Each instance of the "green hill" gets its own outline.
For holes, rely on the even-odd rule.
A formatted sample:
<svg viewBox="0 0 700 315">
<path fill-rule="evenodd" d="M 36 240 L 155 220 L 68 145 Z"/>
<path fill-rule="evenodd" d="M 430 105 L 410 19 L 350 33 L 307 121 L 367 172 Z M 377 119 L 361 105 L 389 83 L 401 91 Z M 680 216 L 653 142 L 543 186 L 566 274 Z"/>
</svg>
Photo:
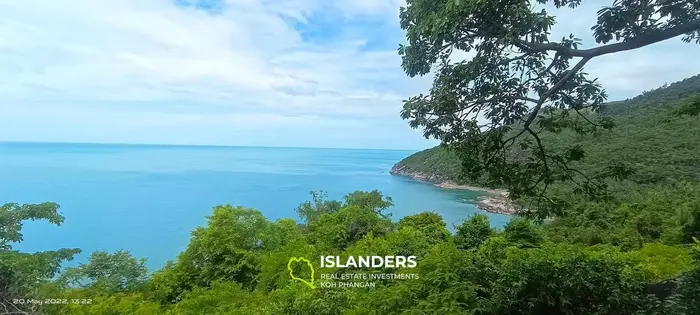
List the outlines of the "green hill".
<svg viewBox="0 0 700 315">
<path fill-rule="evenodd" d="M 635 168 L 635 174 L 629 179 L 634 183 L 643 185 L 686 180 L 700 182 L 700 115 L 683 115 L 679 112 L 683 108 L 696 111 L 700 103 L 700 74 L 690 78 L 643 93 L 633 98 L 606 104 L 600 114 L 614 118 L 616 126 L 612 130 L 595 137 L 581 137 L 573 133 L 547 134 L 542 135 L 543 142 L 551 148 L 562 149 L 571 144 L 581 144 L 587 154 L 580 168 L 590 170 L 594 170 L 604 167 L 604 162 L 621 158 Z M 438 182 L 450 181 L 462 184 L 480 184 L 466 181 L 460 176 L 461 166 L 457 156 L 440 145 L 414 154 L 402 160 L 392 168 L 392 174 L 401 175 Z"/>
<path fill-rule="evenodd" d="M 398 163 L 391 169 L 390 173 L 396 175 L 409 176 L 418 179 L 438 183 L 450 181 L 454 182 L 461 183 L 459 176 L 461 169 L 460 161 L 456 155 L 442 146 L 438 146 L 421 151 L 411 155 Z"/>
<path fill-rule="evenodd" d="M 677 100 L 686 98 L 700 91 L 700 74 L 671 84 L 663 86 L 653 90 L 644 92 L 634 98 L 618 101 L 608 103 L 604 110 L 604 113 L 611 116 L 621 115 L 646 109 L 657 109 L 667 107 L 673 104 Z"/>
</svg>

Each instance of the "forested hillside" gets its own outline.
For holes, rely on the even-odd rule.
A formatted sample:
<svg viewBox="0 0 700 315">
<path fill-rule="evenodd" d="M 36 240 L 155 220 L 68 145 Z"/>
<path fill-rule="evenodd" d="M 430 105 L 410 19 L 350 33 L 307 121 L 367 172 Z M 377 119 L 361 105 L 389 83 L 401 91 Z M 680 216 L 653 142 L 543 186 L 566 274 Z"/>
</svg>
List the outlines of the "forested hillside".
<svg viewBox="0 0 700 315">
<path fill-rule="evenodd" d="M 631 99 L 605 104 L 601 115 L 612 117 L 615 123 L 614 128 L 595 137 L 580 137 L 571 132 L 565 132 L 557 134 L 543 134 L 542 139 L 546 145 L 555 148 L 562 148 L 566 145 L 581 144 L 587 155 L 581 163 L 584 169 L 596 169 L 602 167 L 601 161 L 608 161 L 622 158 L 633 166 L 635 173 L 629 178 L 632 182 L 640 184 L 650 184 L 683 180 L 700 181 L 700 148 L 698 144 L 700 132 L 700 117 L 691 115 L 678 115 L 681 109 L 687 107 L 691 108 L 700 101 L 700 75 L 643 93 Z M 411 176 L 419 175 L 439 181 L 452 181 L 464 184 L 481 184 L 467 181 L 461 175 L 461 165 L 457 155 L 441 146 L 437 146 L 414 154 L 399 162 L 393 169 L 395 174 Z"/>
<path fill-rule="evenodd" d="M 613 116 L 620 115 L 633 111 L 639 112 L 648 109 L 658 109 L 674 105 L 673 101 L 685 98 L 699 92 L 700 90 L 700 74 L 683 80 L 662 86 L 650 91 L 646 91 L 635 97 L 626 100 L 610 102 L 603 109 L 604 114 Z"/>
<path fill-rule="evenodd" d="M 438 146 L 415 153 L 409 156 L 398 163 L 390 170 L 390 174 L 407 176 L 436 183 L 440 183 L 450 181 L 461 184 L 464 183 L 460 178 L 462 168 L 461 163 L 457 155 L 441 146 Z"/>
</svg>

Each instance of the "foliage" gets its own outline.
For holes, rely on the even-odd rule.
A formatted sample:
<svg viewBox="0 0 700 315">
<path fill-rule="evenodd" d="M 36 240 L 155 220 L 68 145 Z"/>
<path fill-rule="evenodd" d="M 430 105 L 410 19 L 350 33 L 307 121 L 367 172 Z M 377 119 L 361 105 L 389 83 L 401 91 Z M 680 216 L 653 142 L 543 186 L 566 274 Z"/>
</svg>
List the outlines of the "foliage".
<svg viewBox="0 0 700 315">
<path fill-rule="evenodd" d="M 163 314 L 161 306 L 156 302 L 147 300 L 142 293 L 115 293 L 107 295 L 103 295 L 85 294 L 85 292 L 72 292 L 67 296 L 70 300 L 77 299 L 84 302 L 65 305 L 51 305 L 44 311 L 46 314 L 65 315 L 158 315 Z"/>
<path fill-rule="evenodd" d="M 336 213 L 332 214 L 323 214 L 315 221 L 309 223 L 308 228 L 311 234 L 311 240 L 323 247 L 329 247 L 342 249 L 346 248 L 355 242 L 370 234 L 377 236 L 382 236 L 388 233 L 392 226 L 391 221 L 380 216 L 374 211 L 370 209 L 353 206 L 345 207 Z"/>
<path fill-rule="evenodd" d="M 573 131 L 545 131 L 539 136 L 548 149 L 563 151 L 575 145 L 586 155 L 570 164 L 585 173 L 604 173 L 608 162 L 623 158 L 635 170 L 622 182 L 604 181 L 610 197 L 601 201 L 590 200 L 575 190 L 582 187 L 572 183 L 552 183 L 544 196 L 561 202 L 561 211 L 549 213 L 550 217 L 541 226 L 524 218 L 513 218 L 500 233 L 491 231 L 488 223 L 476 224 L 474 217 L 456 229 L 455 243 L 458 248 L 476 250 L 471 262 L 476 269 L 474 281 L 482 298 L 474 309 L 483 314 L 692 314 L 700 312 L 698 272 L 698 260 L 692 260 L 687 246 L 700 236 L 700 168 L 698 138 L 700 122 L 694 112 L 700 87 L 700 75 L 643 94 L 630 100 L 607 104 L 599 114 L 591 113 L 587 118 L 611 115 L 616 119 L 616 129 L 587 136 Z M 453 159 L 449 166 L 429 164 L 436 156 L 455 155 L 458 151 L 443 145 L 406 158 L 415 166 L 451 178 L 460 176 L 448 174 L 457 168 Z"/>
<path fill-rule="evenodd" d="M 616 159 L 598 161 L 605 164 L 604 171 L 588 174 L 575 168 L 574 164 L 586 156 L 586 151 L 572 143 L 559 150 L 545 145 L 541 136 L 543 132 L 556 133 L 567 131 L 579 136 L 594 135 L 611 128 L 615 125 L 609 117 L 597 115 L 608 96 L 598 81 L 583 71 L 589 60 L 605 55 L 635 49 L 680 36 L 685 42 L 700 41 L 700 5 L 695 1 L 616 1 L 610 6 L 599 9 L 596 24 L 592 26 L 594 40 L 601 46 L 583 49 L 581 40 L 573 34 L 559 39 L 550 38 L 551 30 L 556 23 L 555 15 L 541 6 L 549 1 L 411 0 L 400 11 L 401 26 L 406 32 L 407 44 L 399 47 L 403 69 L 411 77 L 435 72 L 434 82 L 430 92 L 406 99 L 401 115 L 411 127 L 423 129 L 424 137 L 437 139 L 459 153 L 465 175 L 472 180 L 487 178 L 489 185 L 506 188 L 514 198 L 531 197 L 544 204 L 537 209 L 541 212 L 558 209 L 557 201 L 543 195 L 552 184 L 574 182 L 581 186 L 580 192 L 594 200 L 607 198 L 605 178 L 624 178 L 631 174 L 629 166 Z M 564 7 L 575 8 L 582 2 L 578 0 L 554 1 L 554 7 L 560 10 Z M 453 60 L 457 51 L 472 52 L 471 60 Z"/>
<path fill-rule="evenodd" d="M 509 250 L 499 274 L 488 291 L 490 297 L 487 306 L 493 310 L 486 314 L 615 314 L 633 314 L 640 306 L 637 300 L 641 297 L 641 287 L 644 282 L 633 273 L 626 272 L 629 267 L 618 252 L 611 248 L 605 248 L 600 250 L 583 248 L 561 244 L 549 244 L 540 249 L 520 250 Z"/>
<path fill-rule="evenodd" d="M 14 203 L 10 203 L 0 206 L 0 233 L 0 250 L 9 250 L 13 247 L 9 244 L 14 242 L 18 243 L 23 241 L 23 237 L 21 230 L 23 222 L 29 220 L 46 220 L 55 225 L 59 226 L 63 223 L 64 217 L 59 214 L 59 204 L 47 202 L 40 204 L 27 204 L 21 205 Z"/>
<path fill-rule="evenodd" d="M 542 132 L 540 136 L 542 143 L 551 150 L 563 152 L 571 146 L 576 146 L 585 152 L 585 156 L 577 162 L 571 162 L 571 166 L 588 174 L 602 174 L 607 172 L 608 161 L 616 161 L 623 157 L 625 162 L 634 172 L 628 175 L 624 182 L 606 181 L 602 183 L 606 188 L 609 196 L 618 202 L 636 199 L 624 197 L 632 191 L 655 190 L 650 185 L 672 186 L 681 181 L 700 182 L 700 146 L 696 145 L 700 131 L 700 116 L 678 115 L 690 104 L 694 104 L 697 97 L 691 91 L 700 92 L 700 75 L 647 93 L 622 103 L 611 104 L 606 107 L 604 113 L 610 112 L 614 116 L 617 127 L 610 131 L 591 136 L 582 136 L 573 132 L 563 131 L 559 133 Z M 582 189 L 586 186 L 571 182 L 567 184 L 551 184 L 547 193 L 543 195 L 553 201 L 557 201 L 563 208 L 570 208 L 570 205 L 585 203 L 581 195 Z M 421 168 L 413 168 L 418 172 L 432 172 L 432 166 L 428 165 L 434 160 L 440 150 L 457 154 L 441 145 L 421 154 L 416 154 L 404 159 Z M 453 160 L 449 166 L 435 165 L 437 174 L 452 172 L 457 164 Z M 562 214 L 554 212 L 533 213 L 542 217 Z M 532 208 L 538 205 L 522 198 Z M 489 185 L 480 180 L 470 184 Z M 619 106 L 623 106 L 624 110 L 612 111 Z M 679 99 L 676 96 L 687 97 Z"/>
<path fill-rule="evenodd" d="M 538 227 L 537 227 L 529 220 L 521 218 L 514 218 L 508 222 L 504 229 L 504 237 L 510 242 L 516 244 L 521 247 L 538 247 L 544 240 L 542 233 Z"/>
<path fill-rule="evenodd" d="M 405 158 L 396 164 L 392 169 L 401 169 L 404 174 L 419 174 L 431 179 L 433 182 L 455 182 L 459 184 L 465 184 L 470 182 L 462 177 L 462 169 L 461 162 L 458 155 L 447 147 L 440 145 L 435 147 L 424 150 L 411 155 Z"/>
<path fill-rule="evenodd" d="M 465 250 L 472 250 L 476 249 L 494 233 L 490 225 L 488 217 L 482 214 L 477 214 L 466 220 L 457 228 L 455 239 L 456 246 L 460 249 Z"/>
<path fill-rule="evenodd" d="M 125 251 L 93 253 L 87 262 L 60 272 L 60 264 L 80 251 L 67 249 L 40 253 L 24 253 L 11 249 L 12 242 L 22 241 L 22 221 L 43 218 L 60 225 L 63 221 L 56 204 L 26 205 L 8 204 L 0 208 L 0 282 L 2 307 L 17 307 L 7 302 L 16 297 L 56 297 L 89 302 L 84 304 L 22 306 L 21 311 L 30 314 L 477 314 L 663 314 L 696 315 L 700 310 L 700 247 L 695 243 L 700 234 L 700 181 L 696 152 L 698 118 L 683 109 L 694 99 L 673 99 L 675 84 L 645 94 L 645 98 L 637 98 L 639 108 L 628 108 L 615 117 L 621 128 L 589 138 L 566 132 L 543 134 L 542 139 L 550 148 L 563 148 L 574 140 L 588 154 L 575 167 L 590 172 L 606 168 L 599 160 L 610 160 L 622 155 L 639 170 L 626 181 L 609 185 L 611 198 L 594 202 L 575 192 L 577 185 L 552 184 L 546 196 L 566 202 L 560 213 L 542 222 L 523 217 L 513 218 L 502 230 L 492 229 L 487 215 L 479 214 L 466 219 L 451 233 L 441 215 L 432 211 L 406 216 L 394 222 L 386 212 L 394 203 L 379 191 L 353 191 L 339 201 L 329 200 L 324 192 L 312 192 L 311 199 L 296 208 L 303 225 L 290 218 L 271 222 L 258 210 L 226 205 L 214 207 L 206 225 L 194 230 L 189 245 L 177 258 L 149 276 L 142 261 Z M 321 272 L 331 274 L 370 272 L 419 274 L 419 279 L 377 280 L 375 288 L 311 288 L 290 278 L 286 265 L 291 257 L 307 257 L 318 268 L 318 257 L 326 255 L 342 257 L 384 255 L 416 256 L 419 264 L 413 269 L 338 268 L 316 269 L 315 280 L 319 284 Z M 665 99 L 665 103 L 652 107 L 646 100 Z M 294 273 L 309 278 L 308 273 L 295 266 Z"/>
<path fill-rule="evenodd" d="M 118 251 L 113 254 L 98 251 L 91 254 L 87 263 L 82 263 L 77 267 L 68 268 L 61 275 L 58 281 L 70 286 L 77 286 L 85 288 L 90 288 L 108 293 L 131 292 L 138 291 L 145 286 L 147 278 L 147 267 L 145 266 L 146 260 L 144 259 L 136 260 L 128 251 Z"/>
<path fill-rule="evenodd" d="M 696 75 L 677 82 L 666 84 L 658 88 L 644 92 L 639 95 L 632 98 L 620 101 L 611 102 L 603 106 L 603 113 L 608 116 L 620 116 L 648 109 L 661 109 L 673 106 L 674 102 L 680 99 L 684 99 L 696 93 L 700 90 L 700 75 Z"/>
<path fill-rule="evenodd" d="M 344 206 L 356 206 L 358 207 L 372 210 L 380 214 L 385 210 L 390 207 L 394 205 L 391 197 L 386 197 L 380 192 L 376 190 L 370 192 L 356 191 L 349 194 L 344 197 L 345 201 Z"/>
<path fill-rule="evenodd" d="M 28 220 L 46 220 L 58 226 L 64 221 L 55 202 L 32 205 L 6 204 L 0 207 L 0 314 L 246 314 L 468 314 L 491 315 L 522 314 L 700 314 L 700 183 L 699 108 L 700 75 L 651 91 L 629 100 L 604 104 L 607 96 L 601 85 L 584 72 L 584 66 L 593 58 L 680 37 L 687 41 L 700 40 L 700 1 L 618 1 L 600 10 L 592 34 L 600 46 L 584 50 L 574 34 L 556 41 L 549 36 L 556 19 L 550 12 L 536 8 L 548 1 L 454 0 L 409 0 L 400 13 L 401 27 L 406 30 L 407 44 L 399 49 L 407 75 L 436 74 L 430 93 L 407 99 L 401 114 L 415 128 L 423 128 L 425 136 L 440 139 L 443 145 L 409 156 L 395 167 L 403 173 L 427 174 L 427 179 L 505 188 L 521 203 L 529 203 L 535 219 L 514 217 L 502 230 L 494 230 L 485 214 L 468 218 L 451 234 L 440 214 L 428 212 L 407 216 L 394 223 L 386 212 L 394 202 L 379 191 L 353 191 L 339 201 L 329 200 L 324 192 L 312 192 L 311 199 L 296 208 L 303 225 L 290 218 L 271 222 L 259 210 L 223 205 L 214 207 L 206 225 L 195 229 L 186 250 L 155 273 L 147 276 L 144 259 L 134 258 L 126 251 L 92 253 L 87 263 L 60 272 L 60 264 L 80 252 L 76 248 L 27 254 L 13 249 L 11 244 L 23 241 L 22 224 Z M 374 288 L 311 288 L 290 278 L 287 263 L 291 257 L 309 257 L 317 268 L 320 256 L 375 256 L 417 256 L 416 268 L 325 268 L 322 272 L 335 275 L 360 271 L 420 275 L 408 280 L 377 280 Z M 67 305 L 15 304 L 13 298 L 51 298 L 71 300 Z M 456 50 L 474 53 L 470 61 L 451 61 Z M 580 0 L 556 0 L 554 7 L 578 7 Z M 299 276 L 312 277 L 297 266 L 292 268 Z"/>
<path fill-rule="evenodd" d="M 673 297 L 676 303 L 674 306 L 676 308 L 675 313 L 680 314 L 696 314 L 700 313 L 700 242 L 697 238 L 693 238 L 695 245 L 693 249 L 693 257 L 695 261 L 695 268 L 691 271 L 682 276 L 678 282 L 678 288 L 676 293 Z"/>
<path fill-rule="evenodd" d="M 245 290 L 239 285 L 235 283 L 226 282 L 213 284 L 211 288 L 203 288 L 199 287 L 186 294 L 183 300 L 170 309 L 166 314 L 171 315 L 188 315 L 209 314 L 213 315 L 222 314 L 232 315 L 237 314 L 243 315 L 252 314 L 270 314 L 269 305 L 266 305 L 267 299 L 264 295 L 251 293 Z"/>
<path fill-rule="evenodd" d="M 176 263 L 168 263 L 165 268 L 154 276 L 153 281 L 154 294 L 164 301 L 173 302 L 180 300 L 185 293 L 197 287 L 207 287 L 218 281 L 233 281 L 250 288 L 255 287 L 260 267 L 259 262 L 260 252 L 266 247 L 262 240 L 264 233 L 270 228 L 270 224 L 260 212 L 256 210 L 226 205 L 214 207 L 212 216 L 208 218 L 208 227 L 197 228 L 192 234 L 191 242 L 187 248 L 178 258 Z"/>
<path fill-rule="evenodd" d="M 700 185 L 696 183 L 688 183 L 680 182 L 675 184 L 649 187 L 634 191 L 630 189 L 621 193 L 620 203 L 596 203 L 584 202 L 573 204 L 565 216 L 554 219 L 546 225 L 546 233 L 553 239 L 589 245 L 602 244 L 609 244 L 620 246 L 624 249 L 633 249 L 638 248 L 647 242 L 662 242 L 667 244 L 688 243 L 692 241 L 692 235 L 696 234 L 697 214 L 700 210 Z"/>
<path fill-rule="evenodd" d="M 319 191 L 317 192 L 311 192 L 312 201 L 307 201 L 301 204 L 296 210 L 300 217 L 303 221 L 308 222 L 315 220 L 319 216 L 325 213 L 333 213 L 338 211 L 342 207 L 342 203 L 334 200 L 329 202 L 327 199 L 327 193 L 323 191 Z"/>
<path fill-rule="evenodd" d="M 436 243 L 448 240 L 451 236 L 446 224 L 441 216 L 434 212 L 425 212 L 419 214 L 405 217 L 399 220 L 398 225 L 398 229 L 407 228 L 414 228 L 422 233 L 429 239 L 431 243 Z"/>
<path fill-rule="evenodd" d="M 695 94 L 683 102 L 674 112 L 677 115 L 683 115 L 696 116 L 700 115 L 700 94 Z"/>
<path fill-rule="evenodd" d="M 0 206 L 0 312 L 17 312 L 32 313 L 36 311 L 38 305 L 17 305 L 12 303 L 13 299 L 29 299 L 38 298 L 40 286 L 48 283 L 60 270 L 60 264 L 65 261 L 73 259 L 74 255 L 80 253 L 80 249 L 63 249 L 34 253 L 24 253 L 12 249 L 11 243 L 18 243 L 24 240 L 21 230 L 24 221 L 31 220 L 46 220 L 55 225 L 59 225 L 65 220 L 58 210 L 59 206 L 54 203 L 30 204 L 19 205 L 15 203 L 11 203 Z"/>
<path fill-rule="evenodd" d="M 668 226 L 678 237 L 663 238 L 667 231 L 664 227 L 659 238 L 642 239 L 642 246 L 627 249 L 607 244 L 594 245 L 559 237 L 568 235 L 564 225 L 541 226 L 523 218 L 514 219 L 501 231 L 492 229 L 487 215 L 476 215 L 466 220 L 451 234 L 441 216 L 431 211 L 405 217 L 394 224 L 381 210 L 388 200 L 376 192 L 354 192 L 346 196 L 338 210 L 322 212 L 303 227 L 290 218 L 270 222 L 257 210 L 227 205 L 215 207 L 205 226 L 195 229 L 190 244 L 180 256 L 146 279 L 143 263 L 122 250 L 115 253 L 95 252 L 87 263 L 68 269 L 55 280 L 26 284 L 40 296 L 55 296 L 89 303 L 85 304 L 49 305 L 37 310 L 44 314 L 169 314 L 514 314 L 694 314 L 700 256 L 683 244 L 682 229 L 668 220 Z M 310 257 L 316 269 L 316 284 L 322 281 L 320 273 L 333 274 L 367 272 L 419 274 L 418 278 L 402 280 L 377 280 L 375 288 L 310 288 L 289 278 L 287 263 L 291 257 Z M 416 256 L 419 262 L 415 268 L 320 268 L 317 258 L 323 255 L 340 256 L 343 260 L 351 256 L 394 255 Z M 29 254 L 5 251 L 6 258 L 18 267 Z M 668 201 L 662 196 L 648 201 L 650 206 Z M 668 284 L 672 283 L 666 294 L 654 288 Z M 36 266 L 19 270 L 29 276 Z M 321 202 L 321 206 L 337 203 Z M 578 217 L 583 221 L 595 218 Z"/>
</svg>

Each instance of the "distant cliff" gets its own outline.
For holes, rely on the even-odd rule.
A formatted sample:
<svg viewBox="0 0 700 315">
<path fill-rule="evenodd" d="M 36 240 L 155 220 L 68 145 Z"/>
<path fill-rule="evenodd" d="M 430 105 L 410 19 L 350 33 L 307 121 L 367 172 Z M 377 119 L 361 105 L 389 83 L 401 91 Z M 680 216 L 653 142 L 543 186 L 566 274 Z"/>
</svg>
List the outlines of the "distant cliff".
<svg viewBox="0 0 700 315">
<path fill-rule="evenodd" d="M 436 184 L 440 184 L 448 180 L 447 178 L 438 174 L 433 173 L 429 172 L 425 172 L 418 170 L 412 168 L 404 164 L 398 163 L 392 167 L 389 174 L 400 176 L 404 176 L 413 178 L 419 180 L 429 182 Z"/>
<path fill-rule="evenodd" d="M 457 184 L 467 184 L 460 180 L 459 175 L 462 169 L 459 159 L 452 153 L 440 146 L 418 152 L 402 160 L 392 167 L 390 171 L 392 175 L 408 176 L 420 180 L 438 184 L 449 182 L 453 182 Z"/>
</svg>

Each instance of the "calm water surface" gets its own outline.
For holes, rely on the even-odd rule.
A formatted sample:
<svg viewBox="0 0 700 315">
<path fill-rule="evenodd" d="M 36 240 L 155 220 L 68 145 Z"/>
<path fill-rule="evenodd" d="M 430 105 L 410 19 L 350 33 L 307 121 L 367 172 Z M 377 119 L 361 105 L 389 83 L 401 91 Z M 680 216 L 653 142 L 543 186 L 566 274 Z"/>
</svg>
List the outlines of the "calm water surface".
<svg viewBox="0 0 700 315">
<path fill-rule="evenodd" d="M 325 190 L 331 198 L 339 198 L 351 191 L 376 189 L 393 198 L 395 206 L 388 210 L 395 219 L 425 211 L 435 211 L 442 215 L 450 227 L 475 213 L 486 213 L 476 209 L 474 203 L 480 193 L 442 189 L 406 178 L 391 176 L 387 171 L 397 162 L 414 151 L 334 149 L 227 147 L 85 144 L 0 143 L 0 202 L 34 203 L 53 201 L 60 204 L 66 222 L 59 227 L 43 222 L 28 222 L 23 229 L 24 241 L 14 247 L 24 251 L 39 251 L 63 248 L 79 248 L 84 251 L 73 263 L 83 261 L 88 254 L 97 250 L 114 251 L 120 249 L 128 250 L 137 257 L 147 257 L 150 270 L 158 268 L 184 250 L 195 227 L 205 224 L 212 207 L 218 204 L 232 204 L 259 209 L 271 220 L 288 217 L 297 218 L 294 208 L 310 198 L 309 191 Z M 507 216 L 490 214 L 493 226 L 501 226 L 507 222 Z"/>
</svg>

